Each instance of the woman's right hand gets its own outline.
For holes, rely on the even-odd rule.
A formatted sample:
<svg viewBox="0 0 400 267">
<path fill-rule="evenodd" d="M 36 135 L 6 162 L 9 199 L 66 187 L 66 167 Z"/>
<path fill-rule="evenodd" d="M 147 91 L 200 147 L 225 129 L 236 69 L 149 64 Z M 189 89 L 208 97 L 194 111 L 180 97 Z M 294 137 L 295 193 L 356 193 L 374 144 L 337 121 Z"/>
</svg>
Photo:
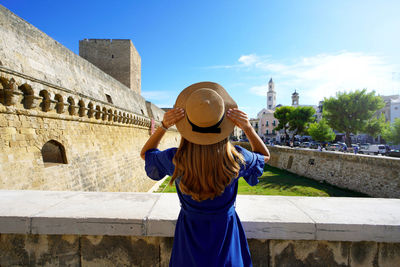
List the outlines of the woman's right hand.
<svg viewBox="0 0 400 267">
<path fill-rule="evenodd" d="M 234 109 L 229 109 L 227 112 L 227 116 L 235 125 L 243 130 L 246 130 L 251 128 L 252 127 L 249 121 L 249 119 L 246 113 L 236 108 L 232 108 Z"/>
<path fill-rule="evenodd" d="M 173 108 L 165 113 L 162 121 L 162 125 L 166 128 L 168 128 L 174 125 L 179 121 L 184 118 L 185 114 L 185 112 L 183 108 Z"/>
</svg>

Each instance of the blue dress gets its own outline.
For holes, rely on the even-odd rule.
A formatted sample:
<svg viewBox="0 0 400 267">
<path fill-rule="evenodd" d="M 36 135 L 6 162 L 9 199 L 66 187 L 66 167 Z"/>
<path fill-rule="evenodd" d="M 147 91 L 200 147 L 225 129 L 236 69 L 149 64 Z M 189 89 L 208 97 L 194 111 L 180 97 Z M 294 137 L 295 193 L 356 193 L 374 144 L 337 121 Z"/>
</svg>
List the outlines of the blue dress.
<svg viewBox="0 0 400 267">
<path fill-rule="evenodd" d="M 227 186 L 222 194 L 212 200 L 208 199 L 200 202 L 193 200 L 190 195 L 183 194 L 179 189 L 179 179 L 174 180 L 181 205 L 181 209 L 178 217 L 176 226 L 172 252 L 170 260 L 170 266 L 176 267 L 185 266 L 211 267 L 234 266 L 252 266 L 251 259 L 246 237 L 242 226 L 238 216 L 235 210 L 235 203 L 238 186 L 238 177 L 243 177 L 250 186 L 258 184 L 258 177 L 262 175 L 264 166 L 264 156 L 249 151 L 239 146 L 235 146 L 238 152 L 242 154 L 246 163 L 240 170 L 239 175 Z M 155 149 L 148 150 L 145 155 L 145 167 L 147 175 L 154 180 L 160 180 L 166 175 L 172 175 L 174 171 L 174 166 L 172 160 L 178 148 L 172 148 L 162 151 Z"/>
</svg>

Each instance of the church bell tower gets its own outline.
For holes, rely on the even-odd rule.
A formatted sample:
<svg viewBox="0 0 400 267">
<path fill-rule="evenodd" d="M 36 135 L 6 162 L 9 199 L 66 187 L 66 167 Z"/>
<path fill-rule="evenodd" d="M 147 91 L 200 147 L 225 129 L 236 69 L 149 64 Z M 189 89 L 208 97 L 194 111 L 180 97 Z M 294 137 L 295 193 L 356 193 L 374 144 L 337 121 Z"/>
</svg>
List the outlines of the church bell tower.
<svg viewBox="0 0 400 267">
<path fill-rule="evenodd" d="M 299 95 L 296 91 L 295 89 L 295 91 L 292 95 L 292 106 L 297 107 L 298 107 L 299 103 Z"/>
<path fill-rule="evenodd" d="M 271 78 L 268 84 L 267 101 L 267 109 L 272 110 L 274 110 L 276 106 L 276 93 L 274 89 L 274 83 L 272 79 L 273 78 Z"/>
</svg>

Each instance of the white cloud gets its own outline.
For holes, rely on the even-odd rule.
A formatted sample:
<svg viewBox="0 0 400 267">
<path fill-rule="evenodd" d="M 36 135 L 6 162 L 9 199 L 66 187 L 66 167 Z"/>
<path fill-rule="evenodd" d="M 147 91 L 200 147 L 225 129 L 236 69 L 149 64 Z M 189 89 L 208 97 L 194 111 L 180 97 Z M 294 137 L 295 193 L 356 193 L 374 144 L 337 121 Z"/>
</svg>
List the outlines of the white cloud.
<svg viewBox="0 0 400 267">
<path fill-rule="evenodd" d="M 142 91 L 141 94 L 146 100 L 157 100 L 157 101 L 161 99 L 166 99 L 170 97 L 170 92 L 166 91 Z"/>
<path fill-rule="evenodd" d="M 254 54 L 249 54 L 251 55 L 242 55 L 238 60 L 238 61 L 246 66 L 249 66 L 254 64 L 258 62 L 259 62 L 260 59 Z"/>
<path fill-rule="evenodd" d="M 332 54 L 321 54 L 314 56 L 301 58 L 288 62 L 282 62 L 274 61 L 269 57 L 258 56 L 254 54 L 246 55 L 242 55 L 239 59 L 240 67 L 251 68 L 265 73 L 265 78 L 270 76 L 274 79 L 279 103 L 279 99 L 285 97 L 286 103 L 282 104 L 289 104 L 291 91 L 292 93 L 296 88 L 300 94 L 300 100 L 301 104 L 316 104 L 325 97 L 333 96 L 338 91 L 347 91 L 366 88 L 370 91 L 375 90 L 378 94 L 387 95 L 399 92 L 400 86 L 400 79 L 396 78 L 399 71 L 399 67 L 388 63 L 383 57 L 361 53 L 354 53 L 343 51 L 343 52 Z M 266 78 L 265 83 L 249 88 L 250 92 L 255 95 L 266 96 L 268 86 Z"/>
</svg>

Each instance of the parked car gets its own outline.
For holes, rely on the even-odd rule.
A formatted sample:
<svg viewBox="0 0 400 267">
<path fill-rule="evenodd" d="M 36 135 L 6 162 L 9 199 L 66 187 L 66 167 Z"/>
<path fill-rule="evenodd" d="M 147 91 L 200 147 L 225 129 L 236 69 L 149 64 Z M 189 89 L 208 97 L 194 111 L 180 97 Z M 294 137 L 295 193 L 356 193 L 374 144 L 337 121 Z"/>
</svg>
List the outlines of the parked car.
<svg viewBox="0 0 400 267">
<path fill-rule="evenodd" d="M 303 148 L 309 148 L 311 144 L 309 143 L 311 142 L 304 142 L 299 145 L 299 146 Z"/>
<path fill-rule="evenodd" d="M 334 143 L 329 145 L 326 147 L 326 150 L 331 151 L 342 151 L 342 146 L 340 144 Z"/>
<path fill-rule="evenodd" d="M 400 150 L 391 150 L 387 152 L 387 156 L 394 157 L 400 157 Z"/>
<path fill-rule="evenodd" d="M 314 149 L 318 149 L 319 146 L 323 147 L 322 146 L 322 144 L 318 142 L 313 142 L 310 144 L 310 148 Z"/>
<path fill-rule="evenodd" d="M 385 145 L 379 144 L 375 144 L 371 145 L 362 145 L 358 153 L 362 154 L 373 155 L 379 155 L 377 154 L 385 155 L 386 153 L 386 149 Z"/>
</svg>

